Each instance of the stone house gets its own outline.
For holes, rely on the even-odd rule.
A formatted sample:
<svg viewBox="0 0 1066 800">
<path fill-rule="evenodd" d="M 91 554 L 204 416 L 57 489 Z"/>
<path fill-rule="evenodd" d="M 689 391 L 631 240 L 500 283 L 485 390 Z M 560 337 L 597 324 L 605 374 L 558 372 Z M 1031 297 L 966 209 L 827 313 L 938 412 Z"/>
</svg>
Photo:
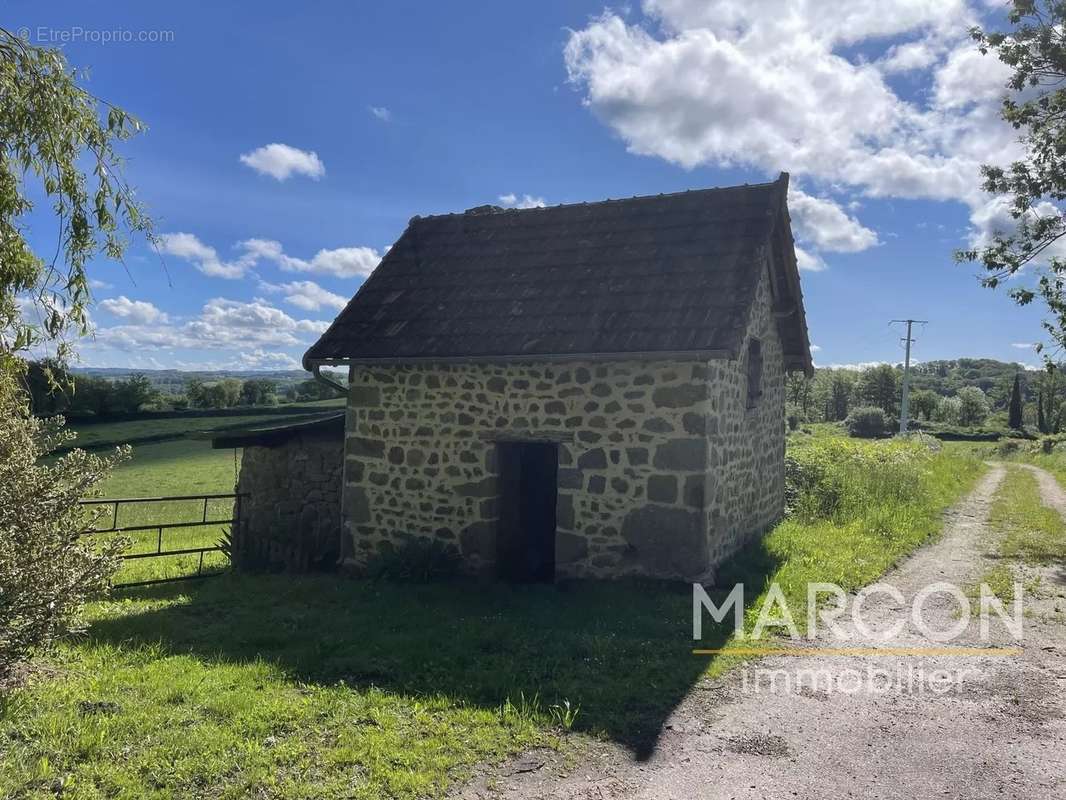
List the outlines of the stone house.
<svg viewBox="0 0 1066 800">
<path fill-rule="evenodd" d="M 783 513 L 784 379 L 788 370 L 811 371 L 811 358 L 786 199 L 788 175 L 771 183 L 524 210 L 478 207 L 463 213 L 414 218 L 371 276 L 304 358 L 305 369 L 349 368 L 341 484 L 328 502 L 339 502 L 339 558 L 356 570 L 377 555 L 416 539 L 435 540 L 457 549 L 468 572 L 517 580 L 634 575 L 708 580 L 721 560 L 775 523 Z M 336 514 L 301 511 L 299 474 L 288 473 L 290 486 L 270 490 L 271 504 L 289 492 L 289 519 L 337 520 Z M 244 484 L 255 506 L 255 470 L 263 471 L 264 458 L 246 453 Z M 265 461 L 292 463 L 280 451 Z"/>
</svg>

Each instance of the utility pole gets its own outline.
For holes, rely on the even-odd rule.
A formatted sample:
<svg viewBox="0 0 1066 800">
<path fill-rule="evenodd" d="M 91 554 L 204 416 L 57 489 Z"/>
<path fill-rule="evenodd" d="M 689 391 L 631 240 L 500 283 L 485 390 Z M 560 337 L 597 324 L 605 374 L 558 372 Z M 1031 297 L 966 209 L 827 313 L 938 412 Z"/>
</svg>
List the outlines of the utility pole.
<svg viewBox="0 0 1066 800">
<path fill-rule="evenodd" d="M 905 361 L 903 378 L 900 423 L 900 435 L 906 435 L 908 431 L 909 389 L 909 382 L 911 347 L 913 342 L 912 329 L 913 324 L 928 324 L 923 320 L 906 319 L 902 320 L 892 320 L 890 324 L 906 324 L 907 328 L 906 335 L 903 341 L 905 345 Z"/>
</svg>

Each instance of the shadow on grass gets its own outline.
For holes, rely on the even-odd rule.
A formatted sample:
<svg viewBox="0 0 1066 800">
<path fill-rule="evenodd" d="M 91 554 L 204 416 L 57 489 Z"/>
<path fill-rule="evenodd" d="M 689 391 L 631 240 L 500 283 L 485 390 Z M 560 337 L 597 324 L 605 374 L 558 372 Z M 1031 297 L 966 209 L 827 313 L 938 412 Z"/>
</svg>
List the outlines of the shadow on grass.
<svg viewBox="0 0 1066 800">
<path fill-rule="evenodd" d="M 89 642 L 131 646 L 160 643 L 170 653 L 191 653 L 208 661 L 243 663 L 258 659 L 275 663 L 296 681 L 378 688 L 413 696 L 436 695 L 494 710 L 509 698 L 515 705 L 536 698 L 542 711 L 565 701 L 580 709 L 574 728 L 608 737 L 628 747 L 639 760 L 651 756 L 665 720 L 709 666 L 710 657 L 692 655 L 692 588 L 687 584 L 633 581 L 521 586 L 456 582 L 425 585 L 386 584 L 327 576 L 229 576 L 127 591 L 122 595 L 145 602 L 145 610 L 96 621 L 88 632 Z M 742 579 L 749 602 L 756 597 L 776 564 L 760 543 L 752 545 L 721 572 L 723 589 Z M 721 648 L 731 631 L 705 617 L 700 648 Z"/>
</svg>

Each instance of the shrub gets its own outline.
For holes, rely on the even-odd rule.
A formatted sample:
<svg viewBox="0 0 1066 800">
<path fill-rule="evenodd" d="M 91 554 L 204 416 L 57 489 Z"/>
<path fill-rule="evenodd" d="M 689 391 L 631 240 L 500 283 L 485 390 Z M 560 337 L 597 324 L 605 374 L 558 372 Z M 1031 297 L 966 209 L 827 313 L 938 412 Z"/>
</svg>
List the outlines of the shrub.
<svg viewBox="0 0 1066 800">
<path fill-rule="evenodd" d="M 42 457 L 75 438 L 58 417 L 42 421 L 30 415 L 27 403 L 11 373 L 0 368 L 0 682 L 7 678 L 15 665 L 62 634 L 78 627 L 78 615 L 86 599 L 106 588 L 119 563 L 118 556 L 128 542 L 116 538 L 101 544 L 91 536 L 98 514 L 77 505 L 125 454 L 121 450 L 106 458 L 76 450 L 48 463 Z"/>
<path fill-rule="evenodd" d="M 987 397 L 980 388 L 973 386 L 965 386 L 958 390 L 957 395 L 959 402 L 959 424 L 965 427 L 973 427 L 982 424 L 991 412 Z"/>
<path fill-rule="evenodd" d="M 401 582 L 426 583 L 451 578 L 458 574 L 460 563 L 459 553 L 455 547 L 434 539 L 412 538 L 399 547 L 395 547 L 374 556 L 368 563 L 367 572 L 372 579 Z"/>
<path fill-rule="evenodd" d="M 936 455 L 919 440 L 896 440 L 866 443 L 840 438 L 807 439 L 801 446 L 793 446 L 785 461 L 786 505 L 787 512 L 806 521 L 825 520 L 841 521 L 855 517 L 877 506 L 902 506 L 915 501 L 921 493 L 925 468 Z"/>
<path fill-rule="evenodd" d="M 845 426 L 850 436 L 865 438 L 872 438 L 881 436 L 886 432 L 887 424 L 885 412 L 880 407 L 868 406 L 854 409 L 845 420 Z"/>
</svg>

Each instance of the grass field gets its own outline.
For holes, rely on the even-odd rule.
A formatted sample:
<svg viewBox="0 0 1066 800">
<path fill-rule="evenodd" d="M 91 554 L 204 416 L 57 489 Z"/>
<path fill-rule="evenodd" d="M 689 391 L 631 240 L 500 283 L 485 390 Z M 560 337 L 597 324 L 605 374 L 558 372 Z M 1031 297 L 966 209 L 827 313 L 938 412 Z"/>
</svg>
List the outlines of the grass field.
<svg viewBox="0 0 1066 800">
<path fill-rule="evenodd" d="M 186 435 L 215 430 L 221 430 L 283 423 L 324 413 L 343 409 L 343 399 L 336 399 L 280 406 L 269 411 L 264 410 L 246 409 L 247 413 L 210 416 L 178 416 L 162 415 L 158 418 L 148 418 L 114 422 L 71 421 L 69 427 L 78 434 L 75 444 L 82 447 L 99 447 L 124 443 L 133 443 L 153 437 L 165 437 L 181 438 Z"/>
<path fill-rule="evenodd" d="M 119 498 L 230 493 L 234 490 L 236 463 L 234 450 L 213 450 L 208 440 L 176 440 L 165 442 L 134 446 L 132 458 L 118 468 L 100 488 L 100 497 Z M 161 504 L 121 506 L 117 522 L 119 527 L 166 522 L 196 521 L 203 518 L 203 501 L 175 501 Z M 196 554 L 163 558 L 126 561 L 116 578 L 117 582 L 131 582 L 196 573 L 199 558 Z M 212 546 L 221 538 L 223 526 L 213 525 L 174 529 L 164 532 L 163 548 L 170 549 Z M 154 551 L 158 543 L 156 530 L 127 534 L 133 541 L 130 553 Z M 232 500 L 209 501 L 209 519 L 229 519 L 232 514 Z M 225 557 L 218 552 L 205 555 L 204 569 L 216 570 L 225 565 Z M 113 520 L 108 508 L 97 527 L 109 527 Z"/>
<path fill-rule="evenodd" d="M 0 796 L 14 798 L 413 798 L 439 796 L 476 766 L 533 745 L 579 747 L 585 736 L 613 739 L 643 758 L 649 755 L 671 710 L 702 676 L 723 671 L 736 658 L 692 656 L 692 597 L 688 585 L 629 582 L 518 586 L 459 583 L 396 585 L 331 577 L 228 576 L 126 591 L 88 608 L 89 630 L 45 660 L 32 683 L 0 704 Z M 807 581 L 836 581 L 848 589 L 870 581 L 939 529 L 940 513 L 970 486 L 982 469 L 977 461 L 888 442 L 870 444 L 822 437 L 789 448 L 808 485 L 797 499 L 797 513 L 723 569 L 722 588 L 743 579 L 752 603 L 770 579 L 780 581 L 788 597 L 802 603 L 800 587 Z M 110 495 L 223 490 L 232 484 L 232 452 L 208 450 L 206 443 L 173 442 L 141 448 L 106 488 Z M 705 625 L 700 647 L 728 646 L 730 630 Z"/>
</svg>

